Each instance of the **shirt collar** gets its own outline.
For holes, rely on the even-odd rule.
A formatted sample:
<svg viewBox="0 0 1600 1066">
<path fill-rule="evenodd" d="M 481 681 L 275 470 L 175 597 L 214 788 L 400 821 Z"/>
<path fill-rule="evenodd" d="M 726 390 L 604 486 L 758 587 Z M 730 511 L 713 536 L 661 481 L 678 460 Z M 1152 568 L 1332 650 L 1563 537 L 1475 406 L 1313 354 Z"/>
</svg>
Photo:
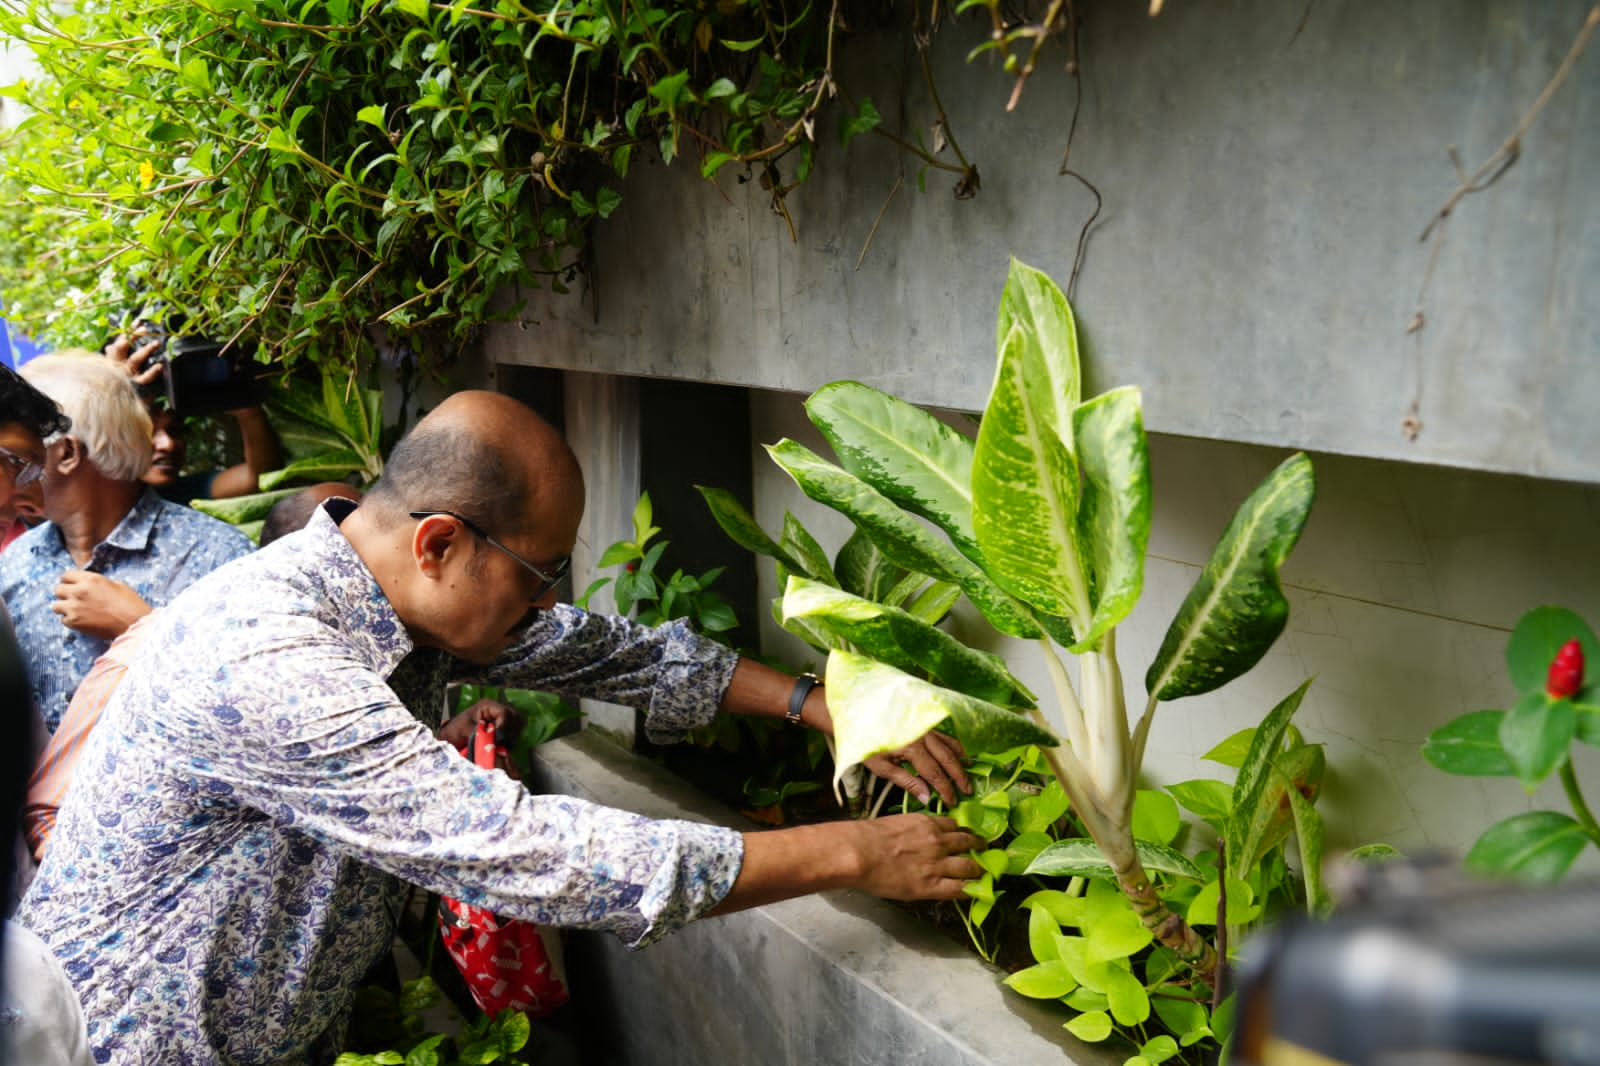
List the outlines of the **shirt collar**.
<svg viewBox="0 0 1600 1066">
<path fill-rule="evenodd" d="M 293 541 L 296 548 L 304 553 L 295 566 L 313 582 L 319 586 L 331 623 L 346 635 L 362 656 L 380 676 L 388 677 L 414 646 L 406 628 L 368 568 L 336 524 L 354 509 L 343 505 L 351 502 L 332 498 L 316 509 L 301 536 L 283 539 L 286 545 Z"/>
<path fill-rule="evenodd" d="M 140 552 L 147 549 L 155 522 L 164 503 L 153 488 L 146 487 L 132 507 L 102 543 L 130 552 Z"/>
</svg>

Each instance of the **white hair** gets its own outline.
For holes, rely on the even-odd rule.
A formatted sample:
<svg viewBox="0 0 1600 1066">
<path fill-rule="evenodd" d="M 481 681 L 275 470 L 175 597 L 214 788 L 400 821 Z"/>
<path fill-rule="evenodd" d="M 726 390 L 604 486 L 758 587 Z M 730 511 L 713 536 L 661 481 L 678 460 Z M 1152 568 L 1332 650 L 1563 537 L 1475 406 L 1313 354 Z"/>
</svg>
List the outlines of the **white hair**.
<svg viewBox="0 0 1600 1066">
<path fill-rule="evenodd" d="M 152 421 L 132 379 L 104 357 L 81 349 L 71 349 L 33 358 L 21 368 L 20 375 L 57 403 L 72 421 L 67 435 L 83 444 L 89 460 L 107 478 L 131 482 L 144 476 L 152 460 Z"/>
</svg>

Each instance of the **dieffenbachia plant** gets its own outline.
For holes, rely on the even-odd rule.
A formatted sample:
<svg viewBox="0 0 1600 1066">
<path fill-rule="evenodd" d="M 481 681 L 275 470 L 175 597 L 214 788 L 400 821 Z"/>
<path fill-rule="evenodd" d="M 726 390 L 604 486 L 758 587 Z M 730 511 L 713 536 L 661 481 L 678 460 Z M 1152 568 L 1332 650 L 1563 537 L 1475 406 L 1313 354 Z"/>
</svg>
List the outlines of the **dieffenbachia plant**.
<svg viewBox="0 0 1600 1066">
<path fill-rule="evenodd" d="M 1302 530 L 1315 492 L 1311 463 L 1303 453 L 1287 458 L 1241 505 L 1178 611 L 1146 676 L 1143 712 L 1130 725 L 1114 634 L 1141 594 L 1151 509 L 1149 465 L 1138 389 L 1121 388 L 1083 400 L 1074 316 L 1063 294 L 1048 276 L 1014 261 L 999 305 L 997 375 L 975 440 L 916 407 L 857 382 L 836 382 L 816 391 L 805 407 L 839 458 L 836 464 L 787 439 L 767 448 L 809 497 L 844 513 L 891 563 L 959 587 L 983 616 L 1004 635 L 1038 641 L 1055 690 L 1055 709 L 1035 705 L 995 657 L 973 652 L 913 617 L 797 576 L 789 578 L 783 614 L 837 634 L 842 646 L 830 652 L 826 675 L 840 771 L 877 753 L 894 750 L 941 723 L 975 753 L 1038 744 L 1113 876 L 1154 938 L 1204 974 L 1215 968 L 1215 949 L 1163 904 L 1146 871 L 1167 862 L 1166 848 L 1135 841 L 1131 826 L 1136 781 L 1157 705 L 1218 688 L 1256 664 L 1281 632 L 1289 613 L 1277 572 Z M 1059 646 L 1078 658 L 1076 681 L 1061 660 Z"/>
</svg>

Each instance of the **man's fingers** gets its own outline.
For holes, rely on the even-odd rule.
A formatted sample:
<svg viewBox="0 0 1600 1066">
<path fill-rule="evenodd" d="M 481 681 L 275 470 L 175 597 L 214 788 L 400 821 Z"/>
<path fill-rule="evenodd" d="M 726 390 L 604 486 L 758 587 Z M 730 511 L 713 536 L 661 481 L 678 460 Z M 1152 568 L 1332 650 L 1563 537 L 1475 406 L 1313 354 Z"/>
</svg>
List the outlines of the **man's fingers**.
<svg viewBox="0 0 1600 1066">
<path fill-rule="evenodd" d="M 923 738 L 927 748 L 959 791 L 963 793 L 971 793 L 970 781 L 963 765 L 965 751 L 956 739 L 937 732 L 931 732 Z M 945 796 L 947 803 L 953 805 L 956 801 L 954 796 Z"/>
<path fill-rule="evenodd" d="M 868 769 L 877 776 L 911 793 L 922 803 L 927 804 L 931 796 L 931 790 L 913 773 L 907 770 L 889 756 L 876 756 L 864 762 Z"/>
</svg>

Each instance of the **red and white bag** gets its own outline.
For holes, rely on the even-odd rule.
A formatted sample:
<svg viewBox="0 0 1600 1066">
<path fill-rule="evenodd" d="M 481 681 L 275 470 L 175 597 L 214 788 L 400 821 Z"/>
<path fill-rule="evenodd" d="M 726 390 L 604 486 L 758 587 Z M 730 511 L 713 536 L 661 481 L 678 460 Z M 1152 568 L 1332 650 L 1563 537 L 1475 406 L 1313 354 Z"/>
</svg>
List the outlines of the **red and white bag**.
<svg viewBox="0 0 1600 1066">
<path fill-rule="evenodd" d="M 558 931 L 519 919 L 501 918 L 486 909 L 441 896 L 439 917 L 443 943 L 480 1008 L 492 1016 L 508 1007 L 541 1018 L 568 1001 L 569 993 Z M 463 755 L 472 758 L 479 767 L 494 769 L 498 752 L 494 727 L 489 722 L 479 722 L 471 751 L 460 749 Z"/>
</svg>

